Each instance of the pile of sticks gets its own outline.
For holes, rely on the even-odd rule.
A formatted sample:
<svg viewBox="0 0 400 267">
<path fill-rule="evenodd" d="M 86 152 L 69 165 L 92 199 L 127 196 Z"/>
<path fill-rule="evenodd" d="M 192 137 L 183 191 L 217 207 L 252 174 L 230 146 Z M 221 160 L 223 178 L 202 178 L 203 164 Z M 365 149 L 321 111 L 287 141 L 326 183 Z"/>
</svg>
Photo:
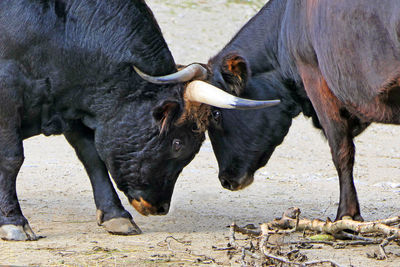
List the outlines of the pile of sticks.
<svg viewBox="0 0 400 267">
<path fill-rule="evenodd" d="M 250 257 L 256 260 L 261 265 L 266 265 L 270 264 L 274 265 L 303 266 L 310 266 L 325 263 L 334 266 L 340 266 L 338 263 L 330 259 L 314 261 L 306 261 L 306 257 L 300 253 L 299 249 L 292 250 L 287 253 L 281 253 L 274 244 L 269 243 L 269 239 L 272 235 L 283 234 L 290 234 L 296 232 L 316 232 L 332 238 L 324 238 L 316 240 L 305 240 L 288 242 L 291 244 L 299 244 L 303 245 L 321 244 L 344 247 L 358 245 L 379 245 L 379 254 L 372 256 L 380 260 L 388 259 L 385 247 L 392 242 L 400 240 L 400 216 L 387 219 L 368 222 L 364 222 L 354 221 L 349 218 L 345 218 L 339 221 L 333 222 L 328 219 L 324 221 L 317 219 L 312 220 L 300 218 L 300 208 L 291 208 L 284 212 L 282 217 L 266 223 L 262 223 L 259 230 L 249 229 L 245 227 L 240 227 L 234 223 L 230 225 L 230 232 L 228 248 L 220 248 L 217 250 L 234 250 L 241 253 L 241 261 L 242 265 L 246 265 L 245 258 Z M 239 245 L 235 237 L 236 232 L 258 238 L 258 243 L 255 247 L 251 242 L 247 247 Z"/>
</svg>

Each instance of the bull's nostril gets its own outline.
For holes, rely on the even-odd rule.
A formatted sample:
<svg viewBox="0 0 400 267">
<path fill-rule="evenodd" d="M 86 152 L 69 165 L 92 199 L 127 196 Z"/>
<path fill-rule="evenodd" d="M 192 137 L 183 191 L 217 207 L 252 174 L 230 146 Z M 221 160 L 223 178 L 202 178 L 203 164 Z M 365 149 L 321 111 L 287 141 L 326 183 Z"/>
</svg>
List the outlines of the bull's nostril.
<svg viewBox="0 0 400 267">
<path fill-rule="evenodd" d="M 163 215 L 168 213 L 169 209 L 169 205 L 170 204 L 166 203 L 162 205 L 157 209 L 157 214 Z"/>
<path fill-rule="evenodd" d="M 228 180 L 221 178 L 221 185 L 225 188 L 230 190 L 231 189 L 231 185 Z"/>
<path fill-rule="evenodd" d="M 239 186 L 239 185 L 240 184 L 235 181 L 229 180 L 224 178 L 220 178 L 221 185 L 226 189 L 233 191 L 237 190 Z"/>
<path fill-rule="evenodd" d="M 230 184 L 230 188 L 229 189 L 233 191 L 233 190 L 237 190 L 239 187 L 239 183 L 235 182 L 236 181 L 231 181 Z"/>
<path fill-rule="evenodd" d="M 157 213 L 159 214 L 163 214 L 165 211 L 164 206 L 163 208 L 162 206 L 158 208 Z"/>
</svg>

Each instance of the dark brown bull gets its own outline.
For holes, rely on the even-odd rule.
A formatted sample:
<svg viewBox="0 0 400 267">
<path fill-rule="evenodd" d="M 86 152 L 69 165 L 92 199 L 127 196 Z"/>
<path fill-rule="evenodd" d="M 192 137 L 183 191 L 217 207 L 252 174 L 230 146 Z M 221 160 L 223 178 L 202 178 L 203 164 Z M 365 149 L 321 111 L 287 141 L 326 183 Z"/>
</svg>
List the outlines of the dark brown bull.
<svg viewBox="0 0 400 267">
<path fill-rule="evenodd" d="M 209 81 L 214 84 L 243 97 L 248 89 L 255 86 L 254 77 L 263 73 L 273 73 L 287 89 L 298 92 L 304 90 L 311 101 L 330 146 L 333 160 L 339 176 L 340 184 L 340 201 L 337 215 L 337 219 L 348 216 L 361 220 L 360 209 L 353 180 L 354 150 L 353 137 L 360 133 L 372 122 L 400 124 L 400 5 L 398 0 L 375 1 L 371 0 L 337 0 L 333 1 L 323 0 L 271 0 L 259 13 L 248 22 L 220 53 L 210 60 L 209 65 L 210 72 Z M 227 111 L 218 112 L 218 120 L 225 123 L 211 124 L 214 133 L 209 135 L 214 146 L 218 145 L 221 151 L 228 151 L 229 142 L 223 140 L 228 132 L 240 132 L 238 125 L 228 124 L 224 120 L 224 115 L 240 113 Z M 225 166 L 233 166 L 224 173 L 231 175 L 224 177 L 227 187 L 240 188 L 251 183 L 252 175 L 234 177 L 232 173 L 234 161 L 229 159 Z M 278 143 L 260 156 L 259 165 L 265 163 Z M 252 173 L 261 166 L 250 167 Z M 245 135 L 245 139 L 252 140 L 252 136 Z M 270 138 L 266 130 L 264 137 Z M 222 142 L 227 145 L 221 147 Z"/>
<path fill-rule="evenodd" d="M 340 190 L 339 218 L 348 215 L 361 220 L 359 206 L 353 180 L 354 151 L 353 135 L 371 122 L 391 123 L 400 124 L 400 35 L 399 2 L 395 0 L 381 1 L 364 0 L 352 1 L 288 1 L 282 30 L 286 33 L 283 41 L 286 45 L 291 63 L 290 70 L 296 70 L 300 76 L 308 96 L 313 104 L 331 148 L 333 160 L 339 174 Z"/>
</svg>

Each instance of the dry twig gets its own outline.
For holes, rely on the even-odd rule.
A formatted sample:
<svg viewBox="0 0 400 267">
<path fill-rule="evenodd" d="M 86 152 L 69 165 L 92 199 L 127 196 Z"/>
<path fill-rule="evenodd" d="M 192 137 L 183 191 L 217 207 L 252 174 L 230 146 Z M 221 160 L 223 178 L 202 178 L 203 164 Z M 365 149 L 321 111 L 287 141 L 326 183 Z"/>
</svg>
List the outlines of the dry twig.
<svg viewBox="0 0 400 267">
<path fill-rule="evenodd" d="M 292 241 L 287 244 L 320 244 L 329 245 L 333 247 L 339 247 L 341 248 L 347 246 L 367 245 L 375 244 L 379 244 L 382 242 L 378 240 L 365 241 L 361 240 L 360 240 L 344 242 L 345 241 L 334 241 L 316 240 L 303 240 L 299 241 Z"/>
<path fill-rule="evenodd" d="M 369 222 L 361 222 L 350 220 L 340 220 L 332 223 L 329 219 L 326 221 L 322 221 L 318 219 L 311 220 L 307 219 L 302 219 L 298 220 L 294 214 L 300 213 L 300 208 L 292 208 L 285 212 L 282 218 L 273 220 L 272 222 L 262 224 L 261 227 L 263 234 L 271 229 L 277 228 L 286 229 L 292 229 L 297 227 L 298 231 L 308 230 L 322 232 L 330 234 L 335 235 L 345 230 L 350 230 L 361 234 L 370 233 L 374 233 L 378 232 L 387 236 L 391 236 L 395 235 L 397 239 L 400 238 L 400 229 L 393 227 L 387 225 L 381 222 L 389 223 L 393 223 L 393 219 L 384 220 Z"/>
<path fill-rule="evenodd" d="M 258 230 L 248 229 L 244 227 L 241 227 L 237 225 L 234 223 L 233 222 L 230 226 L 230 228 L 234 227 L 233 228 L 234 231 L 240 233 L 247 235 L 253 236 L 257 236 L 261 235 L 261 231 Z"/>
<path fill-rule="evenodd" d="M 395 234 L 393 235 L 389 237 L 388 237 L 382 241 L 382 242 L 379 246 L 380 251 L 381 255 L 379 259 L 387 259 L 387 255 L 385 250 L 385 246 L 386 246 L 392 241 L 398 238 L 397 234 Z"/>
<path fill-rule="evenodd" d="M 245 256 L 248 255 L 255 259 L 262 260 L 266 258 L 288 265 L 299 266 L 310 266 L 325 263 L 329 263 L 333 266 L 341 266 L 333 260 L 320 260 L 304 262 L 295 262 L 289 254 L 294 251 L 284 254 L 279 252 L 280 246 L 271 247 L 275 250 L 278 249 L 278 255 L 272 254 L 270 250 L 271 248 L 268 244 L 268 240 L 271 234 L 288 234 L 296 231 L 303 232 L 307 230 L 320 232 L 330 234 L 337 238 L 344 239 L 349 239 L 352 241 L 339 241 L 311 240 L 291 242 L 285 244 L 323 244 L 330 245 L 336 248 L 341 248 L 354 245 L 362 245 L 379 244 L 380 252 L 378 259 L 387 259 L 385 248 L 391 241 L 400 239 L 400 228 L 392 226 L 400 223 L 400 216 L 387 219 L 370 222 L 360 222 L 349 219 L 344 219 L 339 221 L 333 222 L 327 219 L 328 221 L 300 219 L 300 208 L 290 208 L 283 214 L 282 218 L 273 220 L 272 222 L 265 223 L 261 225 L 261 231 L 252 230 L 238 226 L 234 223 L 230 224 L 229 247 L 223 250 L 234 249 L 241 252 L 241 264 L 245 264 Z M 259 236 L 259 248 L 261 255 L 251 252 L 254 249 L 247 249 L 236 242 L 235 236 L 235 232 L 239 232 L 246 235 L 255 236 Z M 387 238 L 369 238 L 361 236 L 361 234 L 366 234 L 375 233 L 383 234 Z M 353 234 L 345 232 L 346 229 L 359 234 Z M 284 257 L 279 255 L 286 255 Z M 304 260 L 303 257 L 300 261 Z"/>
</svg>

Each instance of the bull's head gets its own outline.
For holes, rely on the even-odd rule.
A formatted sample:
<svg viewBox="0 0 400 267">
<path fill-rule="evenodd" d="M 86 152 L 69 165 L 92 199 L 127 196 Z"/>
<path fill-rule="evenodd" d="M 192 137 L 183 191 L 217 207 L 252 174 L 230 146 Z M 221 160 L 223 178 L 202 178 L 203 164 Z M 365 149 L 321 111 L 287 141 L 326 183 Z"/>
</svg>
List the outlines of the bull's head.
<svg viewBox="0 0 400 267">
<path fill-rule="evenodd" d="M 219 178 L 223 187 L 230 190 L 240 190 L 253 183 L 254 172 L 266 164 L 277 146 L 281 143 L 288 132 L 293 117 L 298 115 L 300 111 L 299 105 L 293 100 L 287 87 L 292 85 L 284 82 L 283 78 L 275 71 L 254 74 L 250 73 L 250 67 L 245 58 L 236 53 L 230 53 L 223 55 L 218 55 L 210 60 L 208 64 L 210 71 L 208 81 L 237 96 L 255 99 L 272 99 L 277 98 L 282 99 L 282 104 L 268 109 L 246 111 L 221 109 L 213 107 L 211 113 L 212 114 L 208 130 L 209 136 L 219 165 Z"/>
<path fill-rule="evenodd" d="M 109 121 L 102 123 L 102 129 L 96 129 L 96 142 L 97 148 L 113 177 L 119 189 L 126 194 L 131 204 L 143 215 L 154 214 L 164 214 L 168 212 L 174 186 L 180 172 L 193 158 L 200 148 L 201 144 L 204 140 L 211 113 L 211 106 L 223 109 L 251 109 L 270 106 L 278 104 L 280 100 L 260 101 L 254 101 L 233 96 L 214 86 L 201 80 L 207 79 L 208 71 L 201 64 L 193 64 L 173 74 L 161 77 L 155 77 L 142 73 L 139 69 L 135 68 L 136 73 L 142 78 L 142 82 L 158 84 L 155 88 L 162 91 L 175 90 L 176 94 L 172 99 L 169 91 L 167 99 L 161 94 L 157 94 L 159 100 L 157 105 L 152 108 L 153 112 L 151 117 L 145 112 L 150 109 L 149 105 L 154 105 L 154 101 L 148 101 L 144 96 L 140 102 L 136 101 L 136 107 L 131 104 L 122 105 Z M 132 112 L 133 108 L 138 112 Z M 148 84 L 146 88 L 152 87 Z"/>
</svg>

